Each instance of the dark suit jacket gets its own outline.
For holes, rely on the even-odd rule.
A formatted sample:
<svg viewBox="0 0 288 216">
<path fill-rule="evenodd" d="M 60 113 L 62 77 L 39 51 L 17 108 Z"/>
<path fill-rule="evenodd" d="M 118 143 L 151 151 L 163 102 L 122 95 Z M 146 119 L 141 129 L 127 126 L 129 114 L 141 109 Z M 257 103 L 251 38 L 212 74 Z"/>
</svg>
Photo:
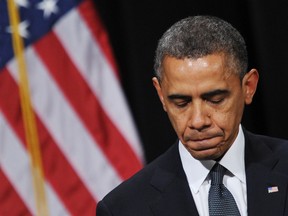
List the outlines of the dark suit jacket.
<svg viewBox="0 0 288 216">
<path fill-rule="evenodd" d="M 198 214 L 181 162 L 177 144 L 175 144 L 166 152 L 127 181 L 123 183 L 107 195 L 103 200 L 98 203 L 96 216 L 169 216 L 193 216 Z M 288 190 L 287 186 L 288 182 L 288 141 L 264 136 L 255 135 L 244 130 L 245 142 L 245 159 L 247 186 L 247 194 L 248 216 L 273 216 L 288 215 Z M 268 187 L 273 186 L 278 187 L 279 192 L 268 193 Z"/>
</svg>

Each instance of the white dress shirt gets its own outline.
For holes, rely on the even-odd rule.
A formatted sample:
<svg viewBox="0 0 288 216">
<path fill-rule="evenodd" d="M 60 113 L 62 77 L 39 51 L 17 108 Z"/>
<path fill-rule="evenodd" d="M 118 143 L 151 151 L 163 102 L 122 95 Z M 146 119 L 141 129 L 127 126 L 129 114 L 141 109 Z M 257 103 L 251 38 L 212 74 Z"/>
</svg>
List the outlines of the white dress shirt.
<svg viewBox="0 0 288 216">
<path fill-rule="evenodd" d="M 223 183 L 228 189 L 232 194 L 236 202 L 241 215 L 242 216 L 247 216 L 247 204 L 246 181 L 245 167 L 244 154 L 244 148 L 245 144 L 243 131 L 241 125 L 240 125 L 238 134 L 234 142 L 223 157 L 219 162 L 223 166 L 227 169 L 223 179 Z M 200 161 L 192 157 L 191 155 L 179 140 L 179 151 L 182 164 L 184 170 L 189 184 L 190 189 L 194 199 L 198 212 L 200 216 L 209 216 L 208 201 L 208 195 L 211 181 L 209 175 L 208 175 L 210 171 L 215 163 L 215 161 L 211 160 Z"/>
</svg>

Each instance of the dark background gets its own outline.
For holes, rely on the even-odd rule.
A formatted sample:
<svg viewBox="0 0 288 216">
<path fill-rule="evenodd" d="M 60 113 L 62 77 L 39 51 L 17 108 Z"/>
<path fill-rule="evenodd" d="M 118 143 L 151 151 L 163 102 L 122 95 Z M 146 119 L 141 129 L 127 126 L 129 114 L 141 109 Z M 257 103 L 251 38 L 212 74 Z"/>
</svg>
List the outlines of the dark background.
<svg viewBox="0 0 288 216">
<path fill-rule="evenodd" d="M 287 54 L 288 42 L 288 0 L 265 1 L 261 0 L 182 0 L 175 1 L 163 0 L 146 1 L 124 0 L 95 0 L 95 5 L 110 36 L 110 40 L 120 72 L 122 84 L 136 124 L 145 152 L 147 162 L 149 162 L 175 142 L 176 136 L 162 107 L 152 84 L 154 52 L 158 41 L 162 34 L 175 22 L 188 16 L 197 15 L 214 15 L 228 21 L 241 32 L 246 41 L 249 55 L 249 69 L 258 68 L 260 75 L 260 82 L 252 105 L 247 107 L 244 114 L 243 124 L 245 128 L 254 132 L 288 139 L 288 130 L 287 126 L 288 118 L 288 58 Z"/>
</svg>

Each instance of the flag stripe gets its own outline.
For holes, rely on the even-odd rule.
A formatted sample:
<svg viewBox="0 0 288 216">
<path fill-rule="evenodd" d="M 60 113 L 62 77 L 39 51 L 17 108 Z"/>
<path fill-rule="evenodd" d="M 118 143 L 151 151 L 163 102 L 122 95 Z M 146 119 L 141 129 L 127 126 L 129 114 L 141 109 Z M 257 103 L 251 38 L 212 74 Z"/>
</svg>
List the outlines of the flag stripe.
<svg viewBox="0 0 288 216">
<path fill-rule="evenodd" d="M 0 215 L 23 215 L 23 216 L 27 215 L 31 215 L 31 213 L 27 208 L 21 199 L 18 195 L 18 194 L 10 183 L 0 168 L 0 180 L 1 184 L 0 191 Z"/>
<path fill-rule="evenodd" d="M 108 47 L 108 44 L 103 40 L 99 42 L 94 39 L 96 37 L 91 34 L 96 32 L 101 35 L 104 30 L 94 24 L 93 17 L 87 10 L 84 17 L 85 21 L 81 15 L 85 12 L 80 9 L 80 15 L 75 9 L 57 23 L 54 30 L 58 38 L 78 70 L 82 75 L 87 84 L 95 95 L 109 118 L 121 133 L 140 161 L 143 162 L 143 151 L 130 113 L 118 80 L 115 76 L 115 73 L 106 58 L 101 49 L 103 47 Z M 77 23 L 77 28 L 73 27 L 73 23 Z M 81 32 L 81 37 L 76 33 Z M 94 59 L 90 59 L 92 55 Z M 88 22 L 90 25 L 86 26 Z"/>
<path fill-rule="evenodd" d="M 47 14 L 47 5 L 42 4 L 40 0 L 36 0 L 24 5 L 17 3 L 21 21 L 21 35 L 26 45 L 24 53 L 27 66 L 32 109 L 35 115 L 44 168 L 45 188 L 50 215 L 95 215 L 97 201 L 101 199 L 112 189 L 141 168 L 144 160 L 142 147 L 128 106 L 120 84 L 120 79 L 108 40 L 108 36 L 94 7 L 92 0 L 80 0 L 54 1 L 55 5 L 50 5 L 51 13 Z M 1 62 L 0 81 L 0 176 L 1 186 L 5 187 L 0 189 L 0 215 L 3 211 L 9 215 L 36 215 L 37 210 L 30 167 L 30 158 L 27 149 L 20 104 L 18 70 L 15 57 L 8 62 Z M 0 7 L 1 29 L 10 29 L 6 8 L 6 1 L 0 1 Z M 3 60 L 10 59 L 12 47 L 10 43 L 11 32 L 2 35 L 8 45 L 4 47 Z M 16 205 L 13 209 L 8 209 Z"/>
<path fill-rule="evenodd" d="M 34 44 L 35 50 L 37 50 L 37 54 L 40 56 L 64 94 L 76 111 L 87 128 L 91 133 L 109 160 L 123 179 L 130 177 L 133 173 L 141 167 L 141 165 L 138 159 L 117 129 L 112 123 L 106 115 L 106 114 L 91 91 L 73 63 L 67 55 L 61 44 L 53 32 L 50 32 L 41 40 Z M 67 69 L 70 71 L 69 76 L 65 73 Z M 114 140 L 117 140 L 117 145 L 113 145 Z M 123 158 L 121 154 L 126 155 Z M 81 104 L 87 104 L 84 106 Z"/>
<path fill-rule="evenodd" d="M 107 62 L 113 69 L 112 71 L 114 72 L 115 76 L 119 79 L 118 69 L 115 62 L 110 45 L 108 35 L 101 22 L 98 14 L 96 8 L 95 10 L 91 10 L 91 8 L 95 8 L 95 6 L 91 0 L 84 0 L 79 6 L 78 8 L 77 8 L 83 19 L 82 19 L 85 23 L 89 27 L 85 29 L 89 29 L 94 40 L 92 41 L 97 41 L 97 43 L 108 62 Z"/>
<path fill-rule="evenodd" d="M 85 187 L 72 168 L 58 149 L 58 148 L 41 123 L 36 114 L 39 136 L 42 144 L 41 148 L 43 157 L 45 176 L 57 192 L 69 210 L 75 215 L 89 211 L 89 213 L 95 212 L 93 208 L 96 204 L 90 193 Z M 0 105 L 6 116 L 20 139 L 25 143 L 22 118 L 18 115 L 17 106 L 12 105 L 20 103 L 16 83 L 12 80 L 7 71 L 6 73 L 1 73 L 0 86 Z M 27 158 L 27 166 L 24 170 L 29 170 L 29 164 Z M 63 173 L 64 171 L 67 178 L 63 178 Z M 89 205 L 90 202 L 94 203 L 93 205 Z M 9 96 L 4 92 L 9 92 Z M 8 99 L 12 95 L 14 96 L 8 100 Z M 79 202 L 79 200 L 83 200 L 84 202 Z M 74 191 L 70 191 L 72 187 Z M 70 199 L 66 199 L 68 195 Z M 54 160 L 49 159 L 54 157 Z M 29 192 L 32 196 L 33 193 Z M 87 204 L 90 208 L 86 207 Z"/>
<path fill-rule="evenodd" d="M 53 79 L 36 54 L 33 49 L 26 49 L 26 58 L 31 59 L 27 65 L 29 73 L 32 96 L 31 96 L 34 108 L 50 133 L 53 137 L 57 144 L 77 173 L 94 196 L 96 200 L 101 199 L 104 195 L 121 182 L 114 169 L 106 159 L 99 148 L 85 128 L 81 121 L 66 100 L 64 96 L 55 84 Z M 9 68 L 16 80 L 17 79 L 17 75 L 14 63 L 9 64 Z M 59 116 L 65 120 L 59 122 Z M 53 98 L 49 96 L 53 94 Z"/>
<path fill-rule="evenodd" d="M 98 14 L 96 8 L 95 10 L 91 10 L 91 8 L 95 8 L 95 6 L 91 0 L 84 0 L 78 7 L 77 9 L 81 15 L 83 19 L 79 19 L 84 21 L 88 27 L 88 28 L 93 36 L 94 41 L 97 41 L 97 44 L 100 46 L 101 50 L 108 62 L 107 62 L 113 69 L 112 71 L 114 72 L 115 76 L 119 79 L 118 69 L 116 65 L 110 45 L 108 35 L 101 22 Z"/>
<path fill-rule="evenodd" d="M 11 185 L 28 208 L 32 215 L 36 215 L 36 206 L 33 198 L 33 194 L 32 179 L 29 164 L 29 159 L 25 148 L 12 129 L 12 127 L 9 127 L 8 121 L 3 118 L 2 113 L 0 113 L 0 126 L 4 129 L 1 130 L 3 142 L 1 146 L 1 166 L 2 170 L 5 174 Z M 50 211 L 51 215 L 57 215 L 59 212 L 62 215 L 67 215 L 68 213 L 65 207 L 61 203 L 58 198 L 57 195 L 49 185 L 50 184 L 46 184 L 45 187 L 47 192 L 48 202 L 50 206 Z M 13 215 L 12 213 L 7 215 Z M 17 215 L 22 215 L 20 214 L 14 214 Z M 5 125 L 7 127 L 2 127 Z"/>
<path fill-rule="evenodd" d="M 11 78 L 7 70 L 5 68 L 0 74 L 0 108 L 2 112 L 0 112 L 0 116 L 1 136 L 2 140 L 1 145 L 1 168 L 11 182 L 20 197 L 25 197 L 26 193 L 27 194 L 27 199 L 23 199 L 23 201 L 29 210 L 32 214 L 34 209 L 34 204 L 30 198 L 33 196 L 32 178 L 30 172 L 29 161 L 25 156 L 25 147 L 19 140 L 14 133 L 18 134 L 10 128 L 9 125 L 13 125 L 14 121 L 19 119 L 19 112 L 15 111 L 12 107 L 20 109 L 20 106 L 14 106 L 18 103 L 13 100 L 8 100 L 9 97 L 14 98 L 14 96 L 19 97 L 18 92 L 15 92 L 15 88 L 11 93 L 9 88 L 14 86 L 10 84 Z M 24 131 L 23 124 L 17 123 L 19 133 L 18 137 L 21 132 L 24 136 Z M 21 184 L 14 184 L 14 179 L 21 180 Z M 30 187 L 31 191 L 29 196 L 26 189 Z M 19 164 L 15 163 L 15 157 L 20 162 Z M 2 113 L 6 116 L 7 121 L 2 117 Z"/>
<path fill-rule="evenodd" d="M 23 144 L 14 133 L 8 126 L 8 122 L 3 119 L 0 112 L 0 126 L 7 126 L 2 130 L 4 143 L 1 147 L 1 166 L 4 174 L 6 174 L 7 178 L 19 196 L 29 209 L 32 215 L 36 215 L 36 208 L 35 203 L 33 197 L 33 193 L 31 173 L 29 168 L 29 159 L 26 151 Z M 46 183 L 45 185 L 47 198 L 49 206 L 49 211 L 51 215 L 68 215 L 68 211 L 66 209 L 59 200 L 54 190 Z M 13 215 L 10 208 L 6 210 L 11 213 L 6 215 Z M 15 215 L 21 215 L 20 213 L 18 214 L 15 213 Z M 14 206 L 18 203 L 13 203 Z M 16 211 L 16 208 L 12 209 Z"/>
</svg>

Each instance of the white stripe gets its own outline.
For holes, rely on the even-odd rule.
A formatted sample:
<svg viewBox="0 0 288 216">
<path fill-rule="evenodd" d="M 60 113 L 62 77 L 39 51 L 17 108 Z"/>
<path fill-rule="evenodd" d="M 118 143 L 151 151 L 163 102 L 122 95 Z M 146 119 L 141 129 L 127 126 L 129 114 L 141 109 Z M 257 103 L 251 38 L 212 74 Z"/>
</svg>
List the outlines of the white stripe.
<svg viewBox="0 0 288 216">
<path fill-rule="evenodd" d="M 35 111 L 39 116 L 41 120 L 64 154 L 70 163 L 96 200 L 102 199 L 107 193 L 121 182 L 121 180 L 114 169 L 106 159 L 98 145 L 93 139 L 78 116 L 74 111 L 66 100 L 60 89 L 55 84 L 53 79 L 36 54 L 32 49 L 28 48 L 26 50 L 27 68 L 29 73 L 29 77 L 33 106 Z M 15 68 L 9 70 L 15 75 Z M 16 65 L 10 64 L 11 67 Z"/>
<path fill-rule="evenodd" d="M 144 160 L 143 153 L 136 129 L 134 124 L 118 80 L 114 73 L 112 68 L 103 55 L 97 43 L 94 39 L 85 23 L 83 21 L 81 16 L 77 10 L 72 10 L 58 22 L 54 29 L 55 32 L 58 36 L 61 42 L 78 68 L 84 78 L 98 99 L 112 121 L 128 142 L 140 160 Z"/>
<path fill-rule="evenodd" d="M 0 164 L 1 168 L 18 194 L 29 210 L 33 215 L 36 215 L 36 205 L 34 197 L 32 180 L 29 159 L 27 152 L 23 145 L 9 125 L 4 118 L 0 111 Z M 67 211 L 59 200 L 56 194 L 52 189 L 48 183 L 45 184 L 45 189 L 47 193 L 47 197 L 49 212 L 52 215 L 68 215 Z"/>
</svg>

